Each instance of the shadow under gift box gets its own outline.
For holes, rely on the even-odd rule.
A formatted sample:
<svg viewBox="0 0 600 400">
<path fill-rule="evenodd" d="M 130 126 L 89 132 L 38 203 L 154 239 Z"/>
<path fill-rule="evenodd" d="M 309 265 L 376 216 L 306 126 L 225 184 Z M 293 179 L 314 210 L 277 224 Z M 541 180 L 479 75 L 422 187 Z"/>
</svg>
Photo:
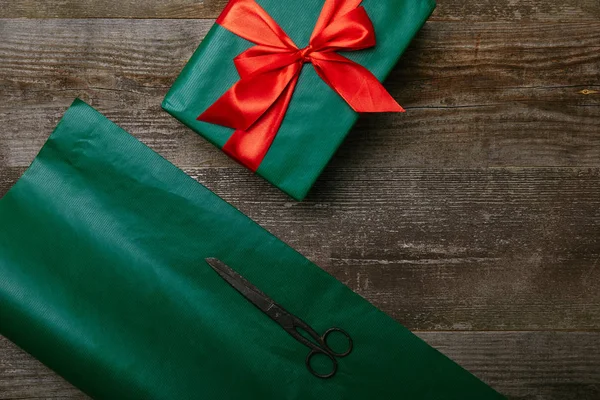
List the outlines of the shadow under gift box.
<svg viewBox="0 0 600 400">
<path fill-rule="evenodd" d="M 256 172 L 296 200 L 302 200 L 306 195 L 358 119 L 358 114 L 318 76 L 312 65 L 306 64 L 303 68 L 289 107 L 279 130 L 269 150 Z M 163 101 L 163 108 L 173 116 L 221 149 L 233 134 L 233 129 L 200 121 L 196 119 L 240 79 L 232 60 L 254 44 L 215 24 L 194 54 Z M 374 26 L 377 42 L 376 46 L 365 50 L 339 53 L 369 69 L 381 82 L 385 79 L 409 44 L 435 8 L 435 0 L 364 0 L 361 4 L 368 14 Z M 257 0 L 258 4 L 278 23 L 299 48 L 307 46 L 312 32 L 324 4 L 324 0 Z M 398 103 L 402 104 L 402 98 L 397 98 Z"/>
<path fill-rule="evenodd" d="M 25 174 L 0 201 L 0 332 L 95 399 L 163 400 L 210 399 L 371 399 L 500 400 L 501 396 L 278 239 L 83 102 L 76 100 Z M 316 378 L 305 368 L 306 349 L 217 275 L 203 259 L 217 256 L 292 313 L 300 317 L 321 333 L 333 325 L 346 330 L 355 342 L 352 353 L 340 360 L 336 376 L 328 380 Z"/>
</svg>

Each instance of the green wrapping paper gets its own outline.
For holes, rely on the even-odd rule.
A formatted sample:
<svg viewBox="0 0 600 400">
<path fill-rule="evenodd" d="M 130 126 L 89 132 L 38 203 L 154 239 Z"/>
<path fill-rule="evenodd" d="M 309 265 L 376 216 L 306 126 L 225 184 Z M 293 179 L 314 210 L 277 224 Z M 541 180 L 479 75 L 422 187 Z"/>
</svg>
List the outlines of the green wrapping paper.
<svg viewBox="0 0 600 400">
<path fill-rule="evenodd" d="M 424 342 L 315 265 L 81 101 L 74 102 L 29 169 L 0 202 L 0 332 L 95 399 L 277 399 L 413 399 L 498 400 L 504 398 Z M 321 332 L 334 325 L 347 330 L 354 340 L 354 352 L 340 360 L 336 377 L 322 381 L 309 373 L 304 363 L 308 350 L 236 292 L 203 261 L 207 256 L 220 258 L 287 309 Z"/>
<path fill-rule="evenodd" d="M 357 120 L 358 114 L 317 75 L 312 65 L 305 65 L 282 125 L 269 151 L 256 172 L 261 176 L 297 200 L 303 199 Z M 221 149 L 233 134 L 233 129 L 198 121 L 197 117 L 211 105 L 240 78 L 232 60 L 253 44 L 237 36 L 216 24 L 210 31 L 176 81 L 164 100 L 163 108 L 183 123 Z M 435 0 L 364 0 L 362 3 L 374 25 L 377 41 L 377 46 L 366 50 L 339 53 L 369 69 L 380 81 L 384 80 L 435 7 Z M 324 0 L 258 0 L 259 5 L 267 11 L 300 48 L 306 46 L 324 4 Z"/>
</svg>

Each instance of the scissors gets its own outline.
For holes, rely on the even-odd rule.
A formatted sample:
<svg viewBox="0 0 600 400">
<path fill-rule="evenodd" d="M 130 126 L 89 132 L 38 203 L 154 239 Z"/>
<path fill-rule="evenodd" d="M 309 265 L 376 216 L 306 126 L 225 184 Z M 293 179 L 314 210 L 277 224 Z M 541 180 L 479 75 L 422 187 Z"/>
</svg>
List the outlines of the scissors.
<svg viewBox="0 0 600 400">
<path fill-rule="evenodd" d="M 228 266 L 216 258 L 207 258 L 205 261 L 228 283 L 239 292 L 251 303 L 277 323 L 291 336 L 299 342 L 309 348 L 310 350 L 305 362 L 308 369 L 313 375 L 319 378 L 325 379 L 333 377 L 336 373 L 338 368 L 337 358 L 345 357 L 350 354 L 353 348 L 353 342 L 349 334 L 342 329 L 334 327 L 327 330 L 323 335 L 319 335 L 314 329 L 302 320 L 289 312 Z M 328 337 L 335 332 L 340 333 L 346 337 L 349 344 L 346 351 L 342 353 L 335 352 L 327 343 Z M 320 374 L 313 368 L 311 361 L 315 355 L 321 355 L 325 356 L 331 360 L 333 367 L 329 373 L 325 374 Z M 313 340 L 311 341 L 300 333 L 299 330 L 306 332 Z"/>
</svg>

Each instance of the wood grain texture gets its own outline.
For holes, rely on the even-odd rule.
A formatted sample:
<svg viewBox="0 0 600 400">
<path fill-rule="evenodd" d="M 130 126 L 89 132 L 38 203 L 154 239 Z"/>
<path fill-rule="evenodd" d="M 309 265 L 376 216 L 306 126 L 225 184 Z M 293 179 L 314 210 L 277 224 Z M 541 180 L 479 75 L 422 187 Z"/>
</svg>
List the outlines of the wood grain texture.
<svg viewBox="0 0 600 400">
<path fill-rule="evenodd" d="M 163 18 L 216 18 L 224 7 L 228 0 L 105 0 L 101 1 L 91 0 L 47 0 L 43 1 L 27 0 L 0 0 L 0 17 L 7 18 Z M 439 0 L 437 8 L 432 18 L 434 20 L 444 20 L 493 21 L 502 20 L 517 21 L 526 20 L 549 21 L 576 21 L 584 19 L 592 20 L 600 16 L 600 11 L 596 0 L 567 0 L 563 1 L 525 0 L 516 1 L 510 0 L 484 0 L 475 2 L 467 0 Z"/>
<path fill-rule="evenodd" d="M 598 123 L 600 116 L 600 21 L 555 25 L 535 23 L 527 24 L 434 22 L 426 25 L 388 80 L 386 86 L 410 112 L 402 115 L 373 115 L 362 118 L 335 159 L 336 164 L 363 167 L 406 167 L 555 166 L 598 166 L 600 162 L 600 139 Z M 210 154 L 202 160 L 202 166 L 231 167 L 233 162 L 160 109 L 161 100 L 189 57 L 211 25 L 212 21 L 167 20 L 151 21 L 98 20 L 0 20 L 0 121 L 4 162 L 9 166 L 25 166 L 29 164 L 73 98 L 79 96 L 178 165 L 198 166 L 198 154 Z"/>
<path fill-rule="evenodd" d="M 600 353 L 598 345 L 600 333 L 544 332 L 417 332 L 418 336 L 454 360 L 512 400 L 575 400 L 600 398 Z M 39 399 L 42 393 L 45 400 L 83 400 L 88 398 L 83 394 L 4 338 L 0 337 L 0 385 L 0 400 L 28 400 Z"/>
<path fill-rule="evenodd" d="M 27 0 L 0 0 L 0 17 L 5 18 L 134 18 L 138 19 L 173 18 L 216 18 L 224 7 L 228 0 L 111 0 L 100 1 L 94 0 L 47 0 L 43 1 Z"/>
<path fill-rule="evenodd" d="M 420 337 L 487 383 L 513 400 L 594 400 L 600 398 L 600 352 L 598 344 L 600 340 L 600 332 L 467 332 L 420 332 Z"/>
<path fill-rule="evenodd" d="M 600 330 L 600 168 L 505 168 L 483 169 L 328 169 L 306 201 L 297 204 L 259 178 L 238 168 L 186 168 L 185 172 L 199 181 L 383 310 L 412 330 Z M 20 168 L 6 174 L 0 192 L 4 192 L 12 179 L 22 172 Z"/>
</svg>

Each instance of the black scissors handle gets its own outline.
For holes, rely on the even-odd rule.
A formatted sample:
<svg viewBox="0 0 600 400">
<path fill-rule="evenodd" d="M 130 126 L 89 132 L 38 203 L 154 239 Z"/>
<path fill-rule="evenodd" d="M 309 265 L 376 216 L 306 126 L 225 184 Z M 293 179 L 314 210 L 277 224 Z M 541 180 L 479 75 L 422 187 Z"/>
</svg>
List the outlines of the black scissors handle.
<svg viewBox="0 0 600 400">
<path fill-rule="evenodd" d="M 272 318 L 291 336 L 299 342 L 309 348 L 310 351 L 306 359 L 306 365 L 309 371 L 316 377 L 324 379 L 331 378 L 336 374 L 338 366 L 337 358 L 345 357 L 350 354 L 353 348 L 353 343 L 352 339 L 348 333 L 340 328 L 334 327 L 327 330 L 323 335 L 319 335 L 313 328 L 301 319 L 288 312 L 276 304 L 272 304 L 267 313 Z M 329 373 L 323 374 L 316 371 L 312 365 L 312 360 L 315 355 L 322 355 L 330 359 L 332 363 L 332 369 Z M 328 338 L 335 332 L 345 336 L 348 341 L 348 346 L 345 352 L 336 352 L 328 343 Z"/>
<path fill-rule="evenodd" d="M 286 322 L 280 321 L 285 330 L 293 337 L 311 350 L 306 359 L 306 365 L 309 371 L 315 376 L 324 379 L 331 378 L 336 374 L 338 366 L 337 358 L 343 358 L 350 354 L 353 348 L 353 343 L 352 339 L 348 333 L 340 328 L 334 327 L 327 330 L 323 335 L 319 335 L 314 329 L 302 320 L 290 314 L 286 314 L 288 318 L 283 318 Z M 331 348 L 328 343 L 328 339 L 332 333 L 337 333 L 344 335 L 348 341 L 348 346 L 345 352 L 337 352 Z M 330 359 L 332 363 L 332 369 L 329 373 L 323 374 L 316 371 L 312 365 L 312 358 L 317 355 L 322 355 Z M 304 331 L 313 340 L 310 340 L 299 332 Z"/>
<path fill-rule="evenodd" d="M 345 331 L 339 328 L 334 327 L 329 329 L 321 336 L 317 339 L 319 346 L 311 349 L 306 359 L 306 365 L 311 374 L 319 378 L 326 379 L 333 377 L 336 373 L 338 368 L 337 358 L 343 358 L 350 354 L 353 348 L 353 341 L 349 334 Z M 335 332 L 344 335 L 348 341 L 348 349 L 344 352 L 335 352 L 327 342 L 329 335 Z M 312 358 L 317 355 L 323 355 L 329 358 L 332 363 L 332 370 L 326 374 L 321 374 L 314 369 L 312 365 Z"/>
</svg>

